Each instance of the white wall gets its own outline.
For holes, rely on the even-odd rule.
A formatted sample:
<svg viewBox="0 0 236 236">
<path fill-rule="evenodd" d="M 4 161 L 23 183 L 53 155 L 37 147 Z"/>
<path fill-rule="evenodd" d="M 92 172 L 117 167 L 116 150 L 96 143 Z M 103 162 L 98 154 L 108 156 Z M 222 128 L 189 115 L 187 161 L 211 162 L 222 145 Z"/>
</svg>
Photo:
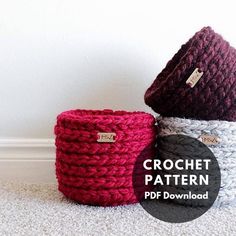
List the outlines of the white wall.
<svg viewBox="0 0 236 236">
<path fill-rule="evenodd" d="M 203 26 L 210 25 L 236 47 L 236 15 L 235 11 L 236 7 L 235 1 L 188 0 L 170 1 L 166 0 L 158 1 L 129 1 L 77 0 L 73 1 L 65 0 L 0 0 L 0 138 L 53 138 L 53 127 L 56 115 L 62 111 L 74 108 L 106 108 L 151 111 L 144 105 L 143 98 L 144 92 L 165 64 L 185 41 Z"/>
</svg>

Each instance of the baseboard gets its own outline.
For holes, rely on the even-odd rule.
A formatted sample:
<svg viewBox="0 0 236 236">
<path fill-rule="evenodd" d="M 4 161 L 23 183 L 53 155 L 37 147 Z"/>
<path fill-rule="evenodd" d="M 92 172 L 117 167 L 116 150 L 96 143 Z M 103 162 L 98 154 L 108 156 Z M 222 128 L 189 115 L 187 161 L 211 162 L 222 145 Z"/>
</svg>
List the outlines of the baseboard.
<svg viewBox="0 0 236 236">
<path fill-rule="evenodd" d="M 0 139 L 0 181 L 20 181 L 38 183 L 48 183 L 55 182 L 55 154 L 54 139 Z"/>
</svg>

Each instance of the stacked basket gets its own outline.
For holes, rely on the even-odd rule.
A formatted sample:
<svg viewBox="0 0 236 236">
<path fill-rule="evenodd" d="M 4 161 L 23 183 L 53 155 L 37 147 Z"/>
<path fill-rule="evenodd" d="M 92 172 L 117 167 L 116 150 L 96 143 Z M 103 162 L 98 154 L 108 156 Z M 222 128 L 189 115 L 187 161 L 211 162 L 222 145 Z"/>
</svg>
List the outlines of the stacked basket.
<svg viewBox="0 0 236 236">
<path fill-rule="evenodd" d="M 142 112 L 134 112 L 103 110 L 71 110 L 60 114 L 57 118 L 57 123 L 55 127 L 57 153 L 56 166 L 56 173 L 59 185 L 59 190 L 66 196 L 81 203 L 93 205 L 110 206 L 134 203 L 137 201 L 132 184 L 132 179 L 133 169 L 136 161 L 140 155 L 152 158 L 155 154 L 155 143 L 156 133 L 155 120 L 152 115 Z"/>
<path fill-rule="evenodd" d="M 165 136 L 168 129 L 168 134 L 180 134 L 200 139 L 205 135 L 212 138 L 217 142 L 207 144 L 219 162 L 222 177 L 220 193 L 215 204 L 220 205 L 236 202 L 236 89 L 236 50 L 218 34 L 213 31 L 209 26 L 198 32 L 176 53 L 146 92 L 145 103 L 162 116 L 157 119 L 159 126 L 159 136 Z M 154 116 L 141 112 L 131 112 L 104 110 L 100 111 L 94 110 L 74 110 L 61 113 L 58 117 L 55 128 L 57 152 L 56 167 L 56 173 L 59 185 L 59 189 L 65 196 L 84 204 L 110 206 L 133 203 L 138 201 L 133 188 L 132 178 L 134 173 L 141 174 L 133 179 L 142 181 L 143 174 L 136 170 L 137 161 L 149 158 L 155 158 L 155 148 L 156 130 Z"/>
<path fill-rule="evenodd" d="M 221 172 L 221 188 L 215 205 L 230 204 L 236 201 L 236 89 L 236 50 L 218 34 L 213 31 L 210 27 L 206 27 L 198 32 L 185 44 L 181 48 L 167 64 L 166 66 L 146 92 L 145 97 L 145 102 L 155 111 L 161 115 L 157 120 L 159 124 L 159 136 L 163 136 L 169 134 L 181 134 L 200 139 L 204 135 L 210 137 L 213 141 L 207 144 L 218 160 Z"/>
</svg>

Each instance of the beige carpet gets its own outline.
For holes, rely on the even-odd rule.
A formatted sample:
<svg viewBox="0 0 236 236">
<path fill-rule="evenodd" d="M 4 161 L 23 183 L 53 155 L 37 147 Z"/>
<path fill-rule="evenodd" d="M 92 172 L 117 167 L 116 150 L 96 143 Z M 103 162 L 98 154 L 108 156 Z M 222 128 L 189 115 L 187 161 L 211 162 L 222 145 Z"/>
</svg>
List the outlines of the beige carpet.
<svg viewBox="0 0 236 236">
<path fill-rule="evenodd" d="M 232 236 L 236 235 L 236 208 L 212 209 L 202 216 L 194 221 L 182 224 L 171 224 L 159 221 L 146 213 L 139 204 L 120 207 L 110 208 L 83 206 L 67 200 L 57 191 L 56 185 L 44 185 L 13 183 L 0 183 L 0 235 L 55 235 L 86 235 L 90 236 L 97 235 L 157 235 L 165 236 L 170 235 L 210 235 L 208 236 L 217 235 Z"/>
</svg>

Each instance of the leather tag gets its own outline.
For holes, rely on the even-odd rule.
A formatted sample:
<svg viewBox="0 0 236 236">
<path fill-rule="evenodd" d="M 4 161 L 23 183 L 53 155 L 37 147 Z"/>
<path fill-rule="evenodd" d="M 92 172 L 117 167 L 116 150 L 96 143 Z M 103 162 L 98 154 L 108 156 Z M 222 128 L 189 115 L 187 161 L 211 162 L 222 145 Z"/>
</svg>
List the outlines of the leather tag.
<svg viewBox="0 0 236 236">
<path fill-rule="evenodd" d="M 97 136 L 98 137 L 97 142 L 108 143 L 112 143 L 116 141 L 115 139 L 116 135 L 115 133 L 98 133 Z"/>
<path fill-rule="evenodd" d="M 207 145 L 216 145 L 220 143 L 220 138 L 218 136 L 205 134 L 203 135 L 201 135 L 199 139 L 201 142 Z"/>
<path fill-rule="evenodd" d="M 203 74 L 203 72 L 199 72 L 199 70 L 197 67 L 190 76 L 186 82 L 186 84 L 190 86 L 192 88 L 195 86 L 202 76 Z"/>
</svg>

